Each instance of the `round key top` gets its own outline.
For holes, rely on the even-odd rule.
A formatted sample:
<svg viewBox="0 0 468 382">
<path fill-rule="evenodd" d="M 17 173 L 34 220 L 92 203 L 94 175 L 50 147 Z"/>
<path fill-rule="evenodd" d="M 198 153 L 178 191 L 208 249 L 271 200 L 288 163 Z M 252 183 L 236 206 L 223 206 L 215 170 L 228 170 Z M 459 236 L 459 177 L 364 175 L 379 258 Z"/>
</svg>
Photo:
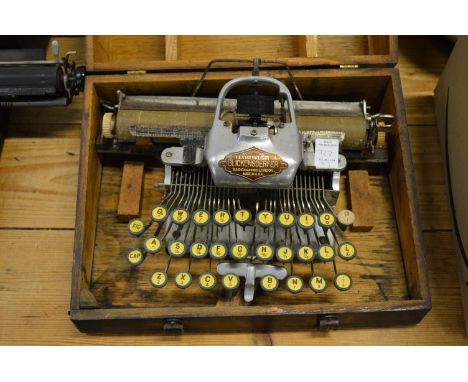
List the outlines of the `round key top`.
<svg viewBox="0 0 468 382">
<path fill-rule="evenodd" d="M 283 212 L 278 215 L 278 221 L 280 225 L 284 228 L 289 228 L 293 226 L 295 222 L 295 217 L 293 213 L 287 212 Z"/>
<path fill-rule="evenodd" d="M 315 216 L 309 213 L 302 213 L 299 217 L 297 221 L 299 226 L 300 227 L 305 230 L 308 230 L 313 228 L 315 223 Z"/>
<path fill-rule="evenodd" d="M 146 226 L 143 220 L 139 218 L 136 218 L 129 221 L 128 225 L 128 229 L 130 233 L 134 236 L 140 236 L 146 230 Z"/>
<path fill-rule="evenodd" d="M 345 291 L 349 290 L 352 286 L 352 280 L 350 276 L 348 274 L 344 273 L 337 273 L 334 279 L 334 284 L 337 289 L 341 291 Z"/>
<path fill-rule="evenodd" d="M 301 277 L 293 275 L 290 275 L 286 280 L 286 286 L 287 290 L 294 294 L 300 293 L 303 289 L 304 287 L 304 283 Z"/>
<path fill-rule="evenodd" d="M 206 273 L 203 273 L 199 276 L 198 281 L 200 288 L 204 290 L 211 290 L 215 288 L 217 284 L 217 278 L 213 273 L 209 272 L 204 272 Z"/>
<path fill-rule="evenodd" d="M 198 226 L 204 226 L 209 223 L 210 219 L 210 217 L 209 213 L 205 210 L 198 210 L 193 213 L 192 218 L 193 222 Z"/>
<path fill-rule="evenodd" d="M 346 260 L 350 260 L 356 257 L 357 253 L 356 247 L 351 243 L 349 242 L 344 242 L 339 245 L 338 254 L 342 259 Z"/>
<path fill-rule="evenodd" d="M 219 210 L 215 212 L 214 217 L 215 224 L 219 226 L 224 226 L 228 225 L 231 221 L 231 216 L 229 212 L 225 210 Z"/>
<path fill-rule="evenodd" d="M 314 250 L 311 246 L 304 245 L 299 248 L 297 252 L 297 257 L 300 262 L 305 263 L 310 263 L 313 261 L 314 255 Z"/>
<path fill-rule="evenodd" d="M 146 252 L 151 254 L 155 254 L 159 252 L 161 249 L 162 245 L 160 239 L 156 237 L 151 237 L 147 239 L 146 239 L 144 243 L 144 247 Z"/>
<path fill-rule="evenodd" d="M 334 226 L 335 226 L 336 221 L 334 215 L 328 212 L 323 212 L 325 213 L 320 214 L 319 219 L 319 224 L 324 228 L 330 228 Z"/>
<path fill-rule="evenodd" d="M 233 291 L 238 289 L 240 285 L 240 279 L 237 275 L 230 273 L 228 273 L 222 277 L 222 284 L 225 289 Z"/>
<path fill-rule="evenodd" d="M 291 248 L 287 246 L 281 246 L 277 249 L 276 253 L 276 257 L 279 261 L 284 262 L 291 262 L 293 259 L 293 252 Z"/>
<path fill-rule="evenodd" d="M 222 243 L 213 243 L 210 248 L 210 257 L 214 259 L 220 260 L 225 258 L 227 256 L 228 252 L 226 245 Z"/>
<path fill-rule="evenodd" d="M 151 285 L 156 288 L 162 288 L 167 284 L 168 280 L 168 278 L 167 274 L 163 271 L 156 271 L 151 275 L 150 280 Z"/>
<path fill-rule="evenodd" d="M 191 245 L 190 249 L 190 253 L 193 258 L 201 259 L 206 257 L 208 254 L 208 247 L 205 243 L 201 242 L 195 242 Z"/>
<path fill-rule="evenodd" d="M 274 214 L 269 211 L 264 210 L 264 211 L 259 212 L 256 216 L 256 219 L 257 221 L 261 226 L 265 228 L 271 226 L 274 222 Z"/>
<path fill-rule="evenodd" d="M 235 211 L 234 215 L 234 219 L 237 224 L 242 225 L 246 225 L 251 222 L 252 217 L 250 211 L 249 211 L 245 209 L 243 209 Z"/>
<path fill-rule="evenodd" d="M 151 210 L 151 214 L 150 215 L 152 220 L 155 222 L 161 223 L 165 221 L 168 215 L 168 212 L 166 208 L 162 206 L 156 206 Z"/>
<path fill-rule="evenodd" d="M 320 293 L 324 291 L 327 287 L 327 282 L 322 276 L 316 275 L 312 275 L 314 276 L 310 277 L 308 285 L 309 285 L 310 289 L 316 293 Z"/>
<path fill-rule="evenodd" d="M 185 244 L 179 241 L 174 241 L 169 245 L 168 250 L 169 254 L 174 257 L 177 258 L 183 257 L 185 253 L 186 249 L 186 248 Z"/>
<path fill-rule="evenodd" d="M 267 292 L 271 292 L 276 290 L 277 289 L 279 285 L 279 281 L 275 276 L 271 275 L 267 275 L 263 277 L 262 277 L 260 281 L 260 285 L 263 290 Z"/>
<path fill-rule="evenodd" d="M 341 210 L 338 214 L 337 216 L 338 224 L 343 231 L 350 226 L 354 224 L 355 219 L 355 215 L 352 211 L 348 210 Z"/>
<path fill-rule="evenodd" d="M 248 249 L 247 246 L 241 243 L 235 243 L 231 248 L 231 257 L 236 260 L 243 260 L 246 258 L 247 258 L 248 253 Z"/>
<path fill-rule="evenodd" d="M 273 249 L 270 245 L 266 244 L 261 244 L 257 246 L 256 251 L 256 255 L 257 259 L 258 259 L 265 262 L 270 261 L 273 257 L 274 253 Z"/>
<path fill-rule="evenodd" d="M 173 222 L 178 225 L 182 225 L 186 223 L 187 222 L 189 218 L 189 214 L 187 210 L 180 208 L 178 208 L 173 211 L 171 215 L 172 217 Z"/>
<path fill-rule="evenodd" d="M 143 252 L 138 248 L 134 248 L 129 251 L 127 255 L 127 259 L 130 264 L 133 268 L 138 266 L 144 261 L 145 257 Z"/>
<path fill-rule="evenodd" d="M 192 277 L 190 273 L 182 271 L 182 272 L 177 273 L 174 279 L 174 282 L 177 287 L 181 289 L 185 289 L 189 287 L 191 285 L 192 281 Z"/>
<path fill-rule="evenodd" d="M 319 248 L 318 252 L 318 256 L 320 260 L 324 262 L 328 262 L 333 260 L 335 256 L 335 252 L 334 248 L 329 245 L 321 245 Z"/>
</svg>

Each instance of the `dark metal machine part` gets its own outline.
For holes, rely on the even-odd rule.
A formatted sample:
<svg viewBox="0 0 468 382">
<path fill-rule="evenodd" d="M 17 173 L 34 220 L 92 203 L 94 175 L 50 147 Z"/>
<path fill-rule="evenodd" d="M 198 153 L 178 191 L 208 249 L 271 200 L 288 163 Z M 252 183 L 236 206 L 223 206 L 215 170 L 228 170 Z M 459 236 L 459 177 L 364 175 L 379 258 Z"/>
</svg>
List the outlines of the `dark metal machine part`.
<svg viewBox="0 0 468 382">
<path fill-rule="evenodd" d="M 68 59 L 76 52 L 68 52 L 61 58 L 59 54 L 59 45 L 58 41 L 52 41 L 51 47 L 54 60 L 46 60 L 45 53 L 41 54 L 41 49 L 7 49 L 12 46 L 3 41 L 2 45 L 8 48 L 0 51 L 0 107 L 54 106 L 68 105 L 72 100 L 73 96 L 82 91 L 84 86 L 85 68 L 81 67 L 76 68 L 75 63 Z"/>
<path fill-rule="evenodd" d="M 3 135 L 7 125 L 10 108 L 30 107 L 66 106 L 70 104 L 74 96 L 84 89 L 85 67 L 76 67 L 74 62 L 69 61 L 69 57 L 75 52 L 68 52 L 64 57 L 60 58 L 59 53 L 59 45 L 57 41 L 52 41 L 52 52 L 55 60 L 46 61 L 44 49 L 38 48 L 27 48 L 23 49 L 21 43 L 19 46 L 13 42 L 2 39 L 0 43 L 0 51 L 0 152 L 3 144 Z M 47 36 L 39 41 L 35 41 L 42 44 L 44 39 L 48 41 Z"/>
</svg>

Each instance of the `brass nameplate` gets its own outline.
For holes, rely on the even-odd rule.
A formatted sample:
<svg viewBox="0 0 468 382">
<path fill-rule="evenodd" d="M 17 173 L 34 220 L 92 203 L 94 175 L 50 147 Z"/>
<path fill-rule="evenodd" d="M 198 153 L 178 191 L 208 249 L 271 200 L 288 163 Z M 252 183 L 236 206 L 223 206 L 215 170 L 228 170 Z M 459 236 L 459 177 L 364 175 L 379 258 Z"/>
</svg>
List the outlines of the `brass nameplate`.
<svg viewBox="0 0 468 382">
<path fill-rule="evenodd" d="M 218 165 L 225 170 L 229 174 L 242 177 L 250 181 L 255 181 L 266 177 L 278 175 L 289 166 L 279 155 L 261 150 L 255 147 L 250 148 L 242 151 L 227 154 L 223 159 L 219 161 Z"/>
</svg>

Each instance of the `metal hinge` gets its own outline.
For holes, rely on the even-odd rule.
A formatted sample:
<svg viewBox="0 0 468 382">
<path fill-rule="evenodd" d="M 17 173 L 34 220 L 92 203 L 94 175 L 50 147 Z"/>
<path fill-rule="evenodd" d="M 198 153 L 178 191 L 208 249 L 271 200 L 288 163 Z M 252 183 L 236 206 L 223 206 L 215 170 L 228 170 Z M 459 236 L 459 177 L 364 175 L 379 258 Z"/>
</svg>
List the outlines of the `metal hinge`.
<svg viewBox="0 0 468 382">
<path fill-rule="evenodd" d="M 342 69 L 355 69 L 359 68 L 359 65 L 357 64 L 344 64 L 339 66 L 341 70 Z"/>
<path fill-rule="evenodd" d="M 171 335 L 180 335 L 184 333 L 184 327 L 181 320 L 177 319 L 168 319 L 164 321 L 163 330 L 164 334 Z"/>
<path fill-rule="evenodd" d="M 337 315 L 324 315 L 318 317 L 318 329 L 326 331 L 333 330 L 337 329 L 339 326 L 339 319 Z"/>
<path fill-rule="evenodd" d="M 140 75 L 148 73 L 145 71 L 147 70 L 129 70 L 128 72 L 127 70 L 127 75 Z"/>
</svg>

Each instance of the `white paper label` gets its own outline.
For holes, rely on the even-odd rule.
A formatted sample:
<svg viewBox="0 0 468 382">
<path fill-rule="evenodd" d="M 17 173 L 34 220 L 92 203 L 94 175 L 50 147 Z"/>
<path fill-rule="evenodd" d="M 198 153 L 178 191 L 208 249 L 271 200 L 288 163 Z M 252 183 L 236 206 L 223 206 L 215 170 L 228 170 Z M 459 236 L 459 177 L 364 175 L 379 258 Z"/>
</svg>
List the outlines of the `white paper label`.
<svg viewBox="0 0 468 382">
<path fill-rule="evenodd" d="M 339 139 L 323 139 L 319 138 L 315 140 L 315 167 L 318 169 L 323 169 L 338 168 Z"/>
</svg>

